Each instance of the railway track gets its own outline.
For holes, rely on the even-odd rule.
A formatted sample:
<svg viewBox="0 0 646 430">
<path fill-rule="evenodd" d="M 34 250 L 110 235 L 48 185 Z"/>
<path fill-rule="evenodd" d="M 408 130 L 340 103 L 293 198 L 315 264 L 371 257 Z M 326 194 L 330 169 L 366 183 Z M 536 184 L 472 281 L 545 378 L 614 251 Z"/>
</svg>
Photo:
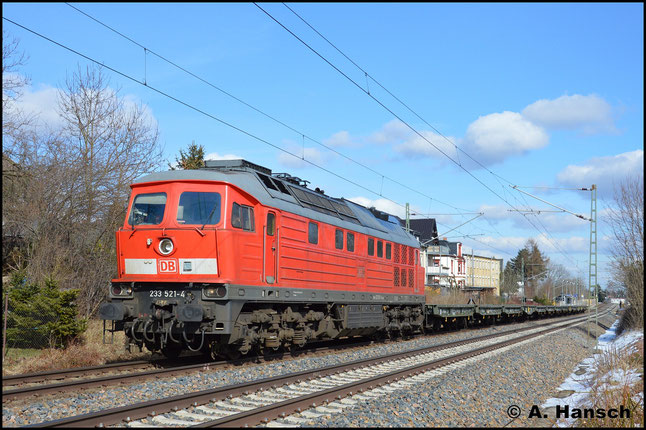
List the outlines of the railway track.
<svg viewBox="0 0 646 430">
<path fill-rule="evenodd" d="M 131 426 L 165 425 L 170 426 L 223 426 L 228 427 L 252 425 L 279 419 L 274 425 L 284 426 L 297 424 L 309 416 L 304 409 L 311 407 L 317 410 L 308 414 L 326 413 L 331 409 L 340 410 L 351 405 L 351 400 L 343 397 L 361 390 L 370 390 L 362 396 L 378 395 L 402 384 L 415 383 L 415 378 L 432 377 L 428 372 L 443 372 L 451 365 L 502 348 L 578 324 L 586 323 L 586 316 L 580 316 L 564 321 L 554 322 L 541 326 L 509 331 L 417 350 L 296 373 L 233 386 L 228 386 L 151 401 L 38 424 L 39 427 L 78 427 L 101 426 L 127 423 Z M 289 417 L 296 412 L 301 412 L 301 417 Z M 409 381 L 395 381 L 402 378 L 414 378 Z M 133 421 L 147 418 L 149 422 Z M 319 406 L 323 402 L 328 406 Z M 162 414 L 171 413 L 170 417 Z"/>
<path fill-rule="evenodd" d="M 235 360 L 206 361 L 200 356 L 183 357 L 185 362 L 187 358 L 194 363 L 181 366 L 174 365 L 178 360 L 165 359 L 156 361 L 145 360 L 116 363 L 105 365 L 10 376 L 3 379 L 3 402 L 20 399 L 34 395 L 39 396 L 51 393 L 62 393 L 82 389 L 129 383 L 150 378 L 156 378 L 182 375 L 195 371 L 208 370 L 278 359 L 285 357 L 286 353 L 276 353 L 265 356 L 252 356 Z M 374 341 L 366 341 L 358 342 L 354 339 L 353 342 L 342 342 L 332 346 L 312 345 L 289 356 L 298 357 L 305 354 L 319 354 L 348 348 L 361 347 L 378 343 Z M 36 384 L 40 382 L 65 380 L 66 381 L 47 384 Z M 145 371 L 132 371 L 143 368 L 153 368 Z M 4 389 L 6 387 L 19 387 L 15 388 Z M 114 373 L 109 375 L 101 376 L 108 373 Z"/>
<path fill-rule="evenodd" d="M 33 383 L 39 383 L 51 381 L 57 381 L 79 377 L 86 377 L 89 375 L 101 375 L 114 372 L 123 371 L 129 371 L 154 367 L 165 367 L 173 364 L 168 360 L 138 360 L 136 361 L 130 361 L 107 364 L 103 365 L 64 369 L 6 376 L 2 378 L 2 384 L 3 388 Z"/>
<path fill-rule="evenodd" d="M 183 357 L 183 360 L 189 359 L 191 364 L 175 366 L 176 360 L 165 359 L 154 361 L 145 360 L 116 363 L 105 365 L 11 376 L 3 379 L 3 402 L 16 400 L 32 396 L 41 396 L 47 394 L 62 393 L 84 389 L 131 383 L 150 378 L 158 378 L 175 376 L 200 371 L 205 371 L 253 363 L 259 363 L 265 360 L 272 360 L 285 358 L 286 353 L 277 353 L 264 357 L 252 356 L 237 360 L 217 361 L 210 362 L 205 360 L 200 356 Z M 315 354 L 328 353 L 332 350 L 337 350 L 375 345 L 375 341 L 358 342 L 352 338 L 332 346 L 326 345 L 322 346 L 314 345 L 299 351 L 293 356 L 298 357 L 304 354 Z M 517 332 L 530 329 L 511 329 L 510 332 Z M 60 381 L 55 383 L 39 384 L 39 382 Z M 147 368 L 151 370 L 135 371 Z M 559 319 L 560 322 L 568 319 Z M 599 323 L 601 327 L 608 328 Z"/>
</svg>

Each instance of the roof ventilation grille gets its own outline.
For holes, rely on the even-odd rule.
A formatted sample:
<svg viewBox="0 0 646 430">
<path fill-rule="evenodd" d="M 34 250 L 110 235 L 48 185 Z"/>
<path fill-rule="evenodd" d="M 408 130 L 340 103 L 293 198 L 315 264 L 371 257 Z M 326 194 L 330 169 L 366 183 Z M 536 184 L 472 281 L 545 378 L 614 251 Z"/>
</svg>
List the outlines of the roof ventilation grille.
<svg viewBox="0 0 646 430">
<path fill-rule="evenodd" d="M 205 169 L 226 170 L 252 170 L 256 171 L 261 172 L 267 175 L 271 175 L 272 171 L 267 168 L 248 161 L 243 159 L 233 159 L 231 160 L 205 160 Z"/>
</svg>

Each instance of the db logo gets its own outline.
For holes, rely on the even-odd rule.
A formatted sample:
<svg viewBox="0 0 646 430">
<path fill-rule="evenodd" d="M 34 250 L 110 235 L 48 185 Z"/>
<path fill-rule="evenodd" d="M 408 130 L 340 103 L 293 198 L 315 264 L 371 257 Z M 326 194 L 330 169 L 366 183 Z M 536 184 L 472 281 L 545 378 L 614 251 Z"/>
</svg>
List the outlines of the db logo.
<svg viewBox="0 0 646 430">
<path fill-rule="evenodd" d="M 158 263 L 158 269 L 159 273 L 177 273 L 178 271 L 178 264 L 176 259 L 160 259 Z"/>
</svg>

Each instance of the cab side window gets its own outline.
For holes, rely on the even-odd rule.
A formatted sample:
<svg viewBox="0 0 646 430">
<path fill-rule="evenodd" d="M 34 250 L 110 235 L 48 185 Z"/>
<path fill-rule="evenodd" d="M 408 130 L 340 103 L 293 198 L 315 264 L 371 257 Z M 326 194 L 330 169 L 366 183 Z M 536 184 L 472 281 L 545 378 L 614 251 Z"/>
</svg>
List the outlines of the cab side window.
<svg viewBox="0 0 646 430">
<path fill-rule="evenodd" d="M 375 243 L 373 238 L 368 238 L 368 255 L 370 256 L 374 256 L 375 247 Z"/>
<path fill-rule="evenodd" d="M 245 231 L 255 231 L 254 213 L 252 207 L 240 205 L 236 203 L 233 203 L 232 211 L 231 222 L 232 227 L 241 229 Z"/>
</svg>

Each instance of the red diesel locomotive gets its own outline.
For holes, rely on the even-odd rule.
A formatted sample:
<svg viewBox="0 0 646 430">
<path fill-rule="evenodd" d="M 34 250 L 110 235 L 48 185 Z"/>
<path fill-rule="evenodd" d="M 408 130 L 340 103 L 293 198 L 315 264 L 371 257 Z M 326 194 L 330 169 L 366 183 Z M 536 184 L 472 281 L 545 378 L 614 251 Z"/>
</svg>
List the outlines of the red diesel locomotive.
<svg viewBox="0 0 646 430">
<path fill-rule="evenodd" d="M 206 167 L 198 170 L 169 171 L 150 174 L 134 183 L 125 222 L 116 234 L 118 267 L 118 277 L 110 282 L 109 301 L 100 307 L 100 318 L 112 321 L 110 331 L 124 330 L 132 344 L 174 357 L 184 349 L 208 351 L 213 356 L 234 356 L 256 350 L 286 348 L 303 345 L 308 341 L 360 335 L 403 335 L 422 332 L 424 323 L 424 274 L 420 262 L 418 241 L 401 226 L 398 219 L 343 199 L 337 199 L 307 188 L 307 182 L 286 174 L 274 174 L 268 169 L 243 160 L 206 161 Z"/>
</svg>

